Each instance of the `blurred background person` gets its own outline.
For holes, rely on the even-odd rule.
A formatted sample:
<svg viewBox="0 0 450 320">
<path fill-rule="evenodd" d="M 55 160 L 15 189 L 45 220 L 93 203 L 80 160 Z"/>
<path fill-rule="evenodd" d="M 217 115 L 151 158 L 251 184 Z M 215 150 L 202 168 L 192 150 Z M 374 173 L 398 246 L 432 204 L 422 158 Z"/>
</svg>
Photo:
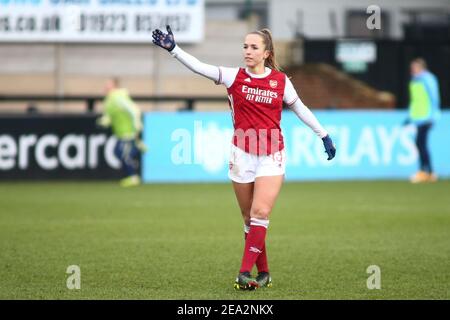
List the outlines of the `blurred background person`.
<svg viewBox="0 0 450 320">
<path fill-rule="evenodd" d="M 428 70 L 426 62 L 423 58 L 416 58 L 410 63 L 411 80 L 409 84 L 410 101 L 409 106 L 409 117 L 405 122 L 414 124 L 417 128 L 416 144 L 419 154 L 420 165 L 419 170 L 415 175 L 411 177 L 411 182 L 415 183 L 426 182 L 433 182 L 437 180 L 437 176 L 433 172 L 431 158 L 428 143 L 429 132 L 435 121 L 439 118 L 440 112 L 440 104 L 439 85 L 438 80 L 435 75 Z"/>
<path fill-rule="evenodd" d="M 125 176 L 119 183 L 124 187 L 136 186 L 141 183 L 139 172 L 139 157 L 142 151 L 147 150 L 140 139 L 140 134 L 142 130 L 141 112 L 138 107 L 131 98 L 127 90 L 120 87 L 120 82 L 118 78 L 112 78 L 106 81 L 105 88 L 106 95 L 103 102 L 103 115 L 97 120 L 97 124 L 103 127 L 111 127 L 113 134 L 117 137 L 117 142 L 113 152 L 120 161 Z"/>
</svg>

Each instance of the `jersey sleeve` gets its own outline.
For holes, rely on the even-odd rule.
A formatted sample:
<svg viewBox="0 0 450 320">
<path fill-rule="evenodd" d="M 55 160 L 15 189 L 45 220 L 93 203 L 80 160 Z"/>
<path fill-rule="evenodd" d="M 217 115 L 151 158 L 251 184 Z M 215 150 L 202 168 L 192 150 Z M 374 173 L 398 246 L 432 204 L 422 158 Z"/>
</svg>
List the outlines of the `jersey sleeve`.
<svg viewBox="0 0 450 320">
<path fill-rule="evenodd" d="M 219 67 L 219 80 L 215 82 L 217 85 L 224 84 L 226 88 L 230 88 L 234 82 L 239 71 L 239 68 L 234 68 L 222 67 L 223 66 Z"/>
<path fill-rule="evenodd" d="M 283 100 L 292 111 L 296 114 L 299 119 L 309 127 L 321 138 L 325 137 L 328 133 L 321 125 L 317 119 L 307 106 L 302 102 L 297 93 L 290 80 L 286 76 L 286 82 L 284 95 Z"/>
<path fill-rule="evenodd" d="M 104 99 L 103 102 L 103 115 L 108 116 L 108 117 L 111 116 L 113 106 L 113 102 L 109 93 Z"/>
<path fill-rule="evenodd" d="M 299 99 L 298 95 L 292 83 L 288 77 L 286 75 L 285 85 L 285 89 L 284 91 L 283 102 L 287 104 L 285 105 L 291 106 Z"/>
</svg>

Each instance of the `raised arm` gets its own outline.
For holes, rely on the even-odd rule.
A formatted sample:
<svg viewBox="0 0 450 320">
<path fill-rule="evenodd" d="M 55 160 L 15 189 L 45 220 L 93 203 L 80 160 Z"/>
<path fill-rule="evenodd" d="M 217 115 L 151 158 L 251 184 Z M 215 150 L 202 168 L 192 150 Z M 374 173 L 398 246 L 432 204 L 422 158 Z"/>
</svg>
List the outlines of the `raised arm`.
<svg viewBox="0 0 450 320">
<path fill-rule="evenodd" d="M 192 71 L 209 79 L 214 81 L 218 85 L 220 81 L 220 71 L 219 67 L 207 64 L 200 61 L 196 58 L 183 50 L 179 46 L 175 46 L 175 47 L 170 53 L 171 55 Z"/>
<path fill-rule="evenodd" d="M 186 52 L 176 45 L 173 34 L 171 30 L 170 26 L 166 26 L 167 30 L 167 33 L 163 33 L 161 30 L 157 29 L 152 33 L 153 39 L 153 43 L 170 52 L 170 54 L 192 71 L 196 73 L 206 77 L 214 81 L 219 84 L 221 77 L 221 72 L 219 67 L 203 63 L 196 58 Z"/>
</svg>

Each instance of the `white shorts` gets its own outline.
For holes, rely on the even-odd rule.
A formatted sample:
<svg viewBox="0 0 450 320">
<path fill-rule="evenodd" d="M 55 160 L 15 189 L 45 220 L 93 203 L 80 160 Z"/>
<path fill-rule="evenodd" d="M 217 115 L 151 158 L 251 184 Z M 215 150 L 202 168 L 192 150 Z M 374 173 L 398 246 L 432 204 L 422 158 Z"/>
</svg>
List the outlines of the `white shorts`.
<svg viewBox="0 0 450 320">
<path fill-rule="evenodd" d="M 286 158 L 284 149 L 273 154 L 269 155 L 262 155 L 260 156 L 248 153 L 237 147 L 233 144 L 231 144 L 231 150 L 229 164 L 229 170 L 228 175 L 231 180 L 240 183 L 249 183 L 254 182 L 257 177 L 264 176 L 276 176 L 285 174 L 285 166 Z"/>
</svg>

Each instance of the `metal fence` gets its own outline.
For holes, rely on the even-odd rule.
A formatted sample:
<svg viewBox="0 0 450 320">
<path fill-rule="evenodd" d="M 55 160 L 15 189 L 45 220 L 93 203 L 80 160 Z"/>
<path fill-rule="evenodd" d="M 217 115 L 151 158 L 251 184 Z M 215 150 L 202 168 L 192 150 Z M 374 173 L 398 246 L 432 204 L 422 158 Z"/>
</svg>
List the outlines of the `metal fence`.
<svg viewBox="0 0 450 320">
<path fill-rule="evenodd" d="M 86 107 L 86 112 L 94 112 L 95 110 L 96 103 L 103 100 L 105 96 L 97 96 L 75 95 L 71 96 L 63 95 L 65 96 L 49 95 L 0 95 L 0 103 L 17 102 L 24 102 L 31 108 L 38 102 L 52 102 L 56 103 L 67 102 L 84 102 Z M 207 96 L 132 96 L 133 100 L 137 102 L 148 102 L 152 103 L 165 102 L 184 102 L 184 107 L 178 110 L 185 110 L 190 111 L 195 110 L 195 106 L 197 102 L 227 102 L 227 97 Z"/>
</svg>

